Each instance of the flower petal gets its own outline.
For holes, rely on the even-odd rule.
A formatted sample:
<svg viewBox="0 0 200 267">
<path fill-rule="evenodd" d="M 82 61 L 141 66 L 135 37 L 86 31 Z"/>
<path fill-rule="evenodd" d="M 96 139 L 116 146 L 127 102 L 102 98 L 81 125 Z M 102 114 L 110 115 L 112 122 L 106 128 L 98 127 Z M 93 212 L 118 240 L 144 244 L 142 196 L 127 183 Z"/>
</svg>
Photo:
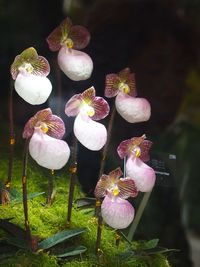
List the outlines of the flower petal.
<svg viewBox="0 0 200 267">
<path fill-rule="evenodd" d="M 110 180 L 111 179 L 116 179 L 120 178 L 123 174 L 123 173 L 120 167 L 119 167 L 115 169 L 109 173 Z"/>
<path fill-rule="evenodd" d="M 110 226 L 115 229 L 123 229 L 128 227 L 133 220 L 134 218 L 134 209 L 132 205 L 126 200 L 122 199 L 118 197 L 114 198 L 110 198 L 109 196 L 106 196 L 103 201 L 101 206 L 101 210 L 102 216 L 106 223 Z"/>
<path fill-rule="evenodd" d="M 149 161 L 150 157 L 149 154 L 150 147 L 151 148 L 153 143 L 152 142 L 148 140 L 144 140 L 141 144 L 140 146 L 141 152 L 140 159 L 145 162 L 148 161 Z"/>
<path fill-rule="evenodd" d="M 59 52 L 58 55 L 58 63 L 61 69 L 65 74 L 66 76 L 72 80 L 76 81 L 85 80 L 89 78 L 90 78 L 93 68 L 93 63 L 90 57 L 85 53 L 77 50 L 71 49 L 67 49 L 66 47 L 62 47 Z"/>
<path fill-rule="evenodd" d="M 107 102 L 104 98 L 100 97 L 95 97 L 95 98 L 92 103 L 91 105 L 94 109 L 95 113 L 94 114 L 91 118 L 94 120 L 100 120 L 104 118 L 109 114 L 110 108 Z"/>
<path fill-rule="evenodd" d="M 56 139 L 51 137 L 46 134 L 44 134 L 40 128 L 36 128 L 32 137 L 30 140 L 29 147 L 29 152 L 32 158 L 41 166 L 50 169 L 54 170 L 61 169 L 67 162 L 69 158 L 70 154 L 70 150 L 66 142 L 62 140 Z"/>
<path fill-rule="evenodd" d="M 95 192 L 94 193 L 96 198 L 100 198 L 105 197 L 107 189 L 110 187 L 110 180 L 108 176 L 108 175 L 103 174 L 97 183 L 95 190 Z"/>
<path fill-rule="evenodd" d="M 25 76 L 19 73 L 15 81 L 14 87 L 17 92 L 24 100 L 30 104 L 35 105 L 43 104 L 48 98 L 52 90 L 52 86 L 51 83 L 48 78 L 40 76 L 32 75 Z"/>
<path fill-rule="evenodd" d="M 117 74 L 108 74 L 107 76 L 106 74 L 105 90 L 105 91 L 104 95 L 109 98 L 115 97 L 118 94 L 119 90 L 118 86 L 120 82 L 120 80 Z"/>
<path fill-rule="evenodd" d="M 118 196 L 121 198 L 125 199 L 131 197 L 136 197 L 138 193 L 138 191 L 136 187 L 135 183 L 132 179 L 128 178 L 123 178 L 119 179 L 119 181 L 117 185 L 118 185 L 119 191 L 120 191 Z"/>
<path fill-rule="evenodd" d="M 74 133 L 79 142 L 87 148 L 94 151 L 100 150 L 105 144 L 107 139 L 107 131 L 104 125 L 100 123 L 94 121 L 87 116 L 87 115 L 79 113 L 79 114 L 76 118 L 74 124 Z"/>
<path fill-rule="evenodd" d="M 49 49 L 52 51 L 57 51 L 62 47 L 63 43 L 67 38 L 69 33 L 72 26 L 72 23 L 70 19 L 68 18 L 67 18 L 63 20 L 59 26 L 54 29 L 46 39 L 49 46 Z"/>
<path fill-rule="evenodd" d="M 119 114 L 127 121 L 131 123 L 134 123 L 146 121 L 150 118 L 151 112 L 151 108 L 149 102 L 144 98 L 142 98 L 132 97 L 126 94 L 120 93 L 119 93 L 116 98 L 115 101 L 116 108 Z"/>
<path fill-rule="evenodd" d="M 82 96 L 81 94 L 77 94 L 73 96 L 72 96 L 66 104 L 65 107 L 65 114 L 70 117 L 73 116 L 71 117 L 77 116 L 80 110 L 80 108 L 82 101 Z"/>
<path fill-rule="evenodd" d="M 129 155 L 130 152 L 129 149 L 132 143 L 131 139 L 127 139 L 129 140 L 125 140 L 120 143 L 117 149 L 117 152 L 120 158 L 122 159 L 128 155 Z"/>
<path fill-rule="evenodd" d="M 138 190 L 142 192 L 148 192 L 152 190 L 154 186 L 156 178 L 155 171 L 150 167 L 146 164 L 140 159 L 139 158 L 134 156 L 130 156 L 127 161 L 126 164 L 126 175 L 133 179 L 135 183 Z"/>
<path fill-rule="evenodd" d="M 29 64 L 30 64 L 33 69 L 31 70 L 31 74 L 36 75 L 42 76 L 46 76 L 48 75 L 50 71 L 50 67 L 48 62 L 44 57 L 40 56 L 38 56 L 37 51 L 32 47 L 29 48 L 24 50 L 20 55 L 16 56 L 14 61 L 11 66 L 11 74 L 13 79 L 15 80 L 20 72 L 20 67 L 22 67 L 24 63 Z"/>
<path fill-rule="evenodd" d="M 119 77 L 121 82 L 125 83 L 129 86 L 129 90 L 130 90 L 128 94 L 130 96 L 136 96 L 137 94 L 136 89 L 135 74 L 131 72 L 129 68 L 127 68 L 123 69 L 123 70 L 119 72 Z"/>
<path fill-rule="evenodd" d="M 60 139 L 64 136 L 65 132 L 65 126 L 63 120 L 59 117 L 55 115 L 53 115 L 51 110 L 50 108 L 46 108 L 37 112 L 34 116 L 29 119 L 24 128 L 23 133 L 23 138 L 29 138 L 33 135 L 35 126 L 36 127 L 39 127 L 43 125 L 41 124 L 45 124 L 47 126 L 48 130 L 46 134 L 47 134 L 52 137 L 59 139 Z"/>
<path fill-rule="evenodd" d="M 86 47 L 89 44 L 90 40 L 90 34 L 88 30 L 84 27 L 79 25 L 74 25 L 76 26 L 72 26 L 69 33 L 69 38 L 71 38 L 73 42 L 73 48 L 76 49 L 82 49 Z"/>
</svg>

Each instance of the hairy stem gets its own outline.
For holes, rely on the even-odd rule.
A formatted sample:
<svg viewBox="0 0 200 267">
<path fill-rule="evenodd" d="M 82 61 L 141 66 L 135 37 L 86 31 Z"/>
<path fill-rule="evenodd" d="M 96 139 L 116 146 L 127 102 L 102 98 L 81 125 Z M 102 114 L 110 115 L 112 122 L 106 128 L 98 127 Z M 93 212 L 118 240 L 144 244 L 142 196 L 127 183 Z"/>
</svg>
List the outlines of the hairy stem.
<svg viewBox="0 0 200 267">
<path fill-rule="evenodd" d="M 69 191 L 68 204 L 67 221 L 69 225 L 71 222 L 71 217 L 73 201 L 74 192 L 77 176 L 77 155 L 78 141 L 74 135 L 73 147 L 71 163 L 69 170 L 70 174 L 70 182 Z"/>
<path fill-rule="evenodd" d="M 105 145 L 103 150 L 99 173 L 99 180 L 102 175 L 104 171 L 105 163 L 107 155 L 109 144 L 111 136 L 114 119 L 116 111 L 115 105 L 113 105 L 113 106 L 110 118 L 108 125 L 107 134 L 107 141 Z M 95 214 L 98 218 L 97 235 L 96 244 L 96 248 L 95 252 L 97 256 L 99 256 L 100 248 L 101 239 L 102 227 L 103 219 L 101 215 L 101 200 L 97 198 L 96 197 Z"/>
<path fill-rule="evenodd" d="M 135 218 L 132 223 L 130 227 L 129 232 L 127 238 L 130 241 L 132 241 L 135 233 L 138 226 L 143 213 L 146 206 L 150 197 L 152 191 L 144 193 L 143 197 L 141 201 L 137 212 Z"/>
<path fill-rule="evenodd" d="M 5 187 L 3 191 L 2 192 L 2 204 L 6 204 L 10 202 L 10 190 L 13 173 L 13 158 L 15 139 L 14 129 L 13 110 L 13 83 L 11 80 L 10 87 L 10 93 L 8 103 L 8 107 L 9 125 L 9 153 L 8 164 L 8 168 L 7 179 L 5 183 Z"/>
<path fill-rule="evenodd" d="M 32 240 L 30 228 L 29 223 L 28 214 L 28 210 L 27 193 L 27 171 L 28 155 L 28 151 L 29 139 L 26 139 L 25 143 L 23 156 L 22 169 L 22 182 L 23 200 L 24 218 L 25 222 L 25 226 L 27 241 L 29 245 L 31 250 L 33 250 L 32 245 Z"/>
<path fill-rule="evenodd" d="M 51 170 L 51 172 L 49 176 L 48 177 L 48 188 L 47 201 L 47 205 L 51 205 L 53 201 L 55 195 L 54 184 L 54 170 Z"/>
</svg>

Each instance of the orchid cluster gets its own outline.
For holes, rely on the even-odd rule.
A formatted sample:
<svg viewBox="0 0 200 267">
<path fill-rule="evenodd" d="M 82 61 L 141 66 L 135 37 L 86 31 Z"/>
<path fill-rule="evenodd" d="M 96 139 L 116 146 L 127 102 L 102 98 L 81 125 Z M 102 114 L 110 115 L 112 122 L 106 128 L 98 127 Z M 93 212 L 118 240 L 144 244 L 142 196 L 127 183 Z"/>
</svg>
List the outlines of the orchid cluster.
<svg viewBox="0 0 200 267">
<path fill-rule="evenodd" d="M 134 218 L 134 208 L 127 199 L 130 197 L 136 197 L 139 191 L 144 192 L 148 192 L 152 190 L 156 179 L 154 170 L 145 163 L 149 158 L 149 151 L 152 145 L 152 141 L 146 140 L 145 134 L 140 137 L 135 137 L 121 142 L 117 148 L 117 152 L 120 158 L 126 160 L 126 175 L 119 167 L 109 173 L 108 175 L 104 174 L 100 176 L 94 192 L 96 199 L 103 199 L 101 207 L 101 214 L 105 222 L 114 229 L 123 229 L 130 225 Z M 28 146 L 29 152 L 32 158 L 42 167 L 52 170 L 57 170 L 63 168 L 67 163 L 70 157 L 70 149 L 66 141 L 62 140 L 65 133 L 65 126 L 63 120 L 59 117 L 53 114 L 50 108 L 46 108 L 37 112 L 25 125 L 23 132 L 23 138 L 29 141 Z M 102 97 L 96 96 L 95 88 L 92 86 L 83 92 L 72 96 L 67 102 L 65 108 L 65 114 L 69 117 L 75 117 L 73 130 L 75 136 L 80 143 L 88 149 L 94 151 L 100 151 L 108 142 L 108 133 L 106 127 L 98 121 L 105 118 L 110 113 L 110 108 L 106 100 Z M 78 81 L 88 79 L 91 75 L 93 68 L 93 63 L 89 55 L 79 50 L 84 48 L 89 44 L 90 38 L 90 34 L 85 27 L 78 25 L 73 25 L 70 19 L 66 18 L 47 38 L 48 45 L 51 51 L 58 51 L 58 64 L 60 68 L 71 80 Z M 44 103 L 48 98 L 52 89 L 51 83 L 47 77 L 50 71 L 50 67 L 48 61 L 43 57 L 38 55 L 35 49 L 32 47 L 25 50 L 19 55 L 15 59 L 11 67 L 11 73 L 12 77 L 15 81 L 14 86 L 16 91 L 24 100 L 33 105 L 38 105 Z M 151 112 L 151 108 L 149 102 L 144 98 L 137 97 L 135 76 L 128 67 L 116 74 L 107 74 L 105 84 L 105 97 L 110 98 L 115 97 L 115 107 L 118 113 L 129 123 L 136 123 L 146 121 L 150 118 Z"/>
</svg>

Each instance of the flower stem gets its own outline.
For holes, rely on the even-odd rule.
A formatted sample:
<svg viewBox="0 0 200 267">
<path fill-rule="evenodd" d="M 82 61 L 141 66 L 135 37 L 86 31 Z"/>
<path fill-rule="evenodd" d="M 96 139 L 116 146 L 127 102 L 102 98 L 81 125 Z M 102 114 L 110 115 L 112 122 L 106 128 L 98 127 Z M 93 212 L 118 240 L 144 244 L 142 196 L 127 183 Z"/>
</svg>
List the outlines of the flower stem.
<svg viewBox="0 0 200 267">
<path fill-rule="evenodd" d="M 47 201 L 47 205 L 51 205 L 53 201 L 55 195 L 54 184 L 54 170 L 51 170 L 51 173 L 48 177 L 48 188 Z"/>
<path fill-rule="evenodd" d="M 8 112 L 9 116 L 9 151 L 8 168 L 7 179 L 5 183 L 5 187 L 2 192 L 2 201 L 1 199 L 2 204 L 8 204 L 10 201 L 10 192 L 11 182 L 13 174 L 13 158 L 15 139 L 14 129 L 13 110 L 13 83 L 11 80 L 10 85 L 10 91 L 8 107 L 9 108 Z"/>
<path fill-rule="evenodd" d="M 72 207 L 73 201 L 74 191 L 76 182 L 77 174 L 77 155 L 78 141 L 76 137 L 74 135 L 73 147 L 71 163 L 69 170 L 70 174 L 70 184 L 69 189 L 68 206 L 67 218 L 67 222 L 70 226 L 71 220 Z"/>
<path fill-rule="evenodd" d="M 141 201 L 137 212 L 135 218 L 132 223 L 130 227 L 129 232 L 127 238 L 130 241 L 132 241 L 138 225 L 139 225 L 139 223 L 145 208 L 147 204 L 150 197 L 152 191 L 144 193 L 143 197 Z"/>
<path fill-rule="evenodd" d="M 105 163 L 107 155 L 108 149 L 109 144 L 111 136 L 113 124 L 116 111 L 115 105 L 113 105 L 113 106 L 110 118 L 108 125 L 107 136 L 107 141 L 105 145 L 103 150 L 99 173 L 99 180 L 102 175 L 104 171 Z M 101 251 L 100 247 L 101 241 L 102 227 L 103 219 L 101 215 L 101 200 L 98 198 L 96 198 L 95 213 L 95 215 L 98 219 L 97 233 L 96 246 L 95 252 L 98 257 L 100 256 Z"/>
<path fill-rule="evenodd" d="M 24 218 L 25 222 L 25 226 L 26 234 L 28 245 L 29 245 L 31 250 L 33 250 L 32 241 L 31 233 L 29 223 L 28 214 L 28 210 L 27 193 L 27 169 L 28 155 L 28 151 L 29 139 L 26 139 L 24 148 L 22 168 L 22 182 L 23 200 Z"/>
</svg>

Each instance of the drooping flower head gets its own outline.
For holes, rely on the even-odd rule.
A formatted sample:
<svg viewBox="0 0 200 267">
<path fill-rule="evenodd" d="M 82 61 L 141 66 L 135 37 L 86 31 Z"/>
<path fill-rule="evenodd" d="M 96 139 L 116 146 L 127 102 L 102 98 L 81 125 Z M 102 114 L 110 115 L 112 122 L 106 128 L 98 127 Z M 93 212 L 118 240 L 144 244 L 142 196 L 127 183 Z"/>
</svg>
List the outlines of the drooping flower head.
<svg viewBox="0 0 200 267">
<path fill-rule="evenodd" d="M 51 109 L 47 108 L 40 111 L 36 113 L 33 117 L 29 119 L 24 128 L 23 134 L 23 138 L 28 139 L 30 138 L 29 147 L 29 152 L 33 159 L 40 165 L 46 168 L 54 170 L 62 168 L 66 164 L 68 160 L 70 155 L 70 151 L 68 146 L 66 142 L 61 139 L 65 133 L 65 127 L 64 123 L 60 117 L 53 115 Z"/>
<path fill-rule="evenodd" d="M 95 195 L 98 199 L 104 197 L 104 199 L 101 206 L 101 210 L 102 216 L 106 223 L 110 226 L 116 229 L 122 229 L 127 227 L 132 221 L 134 217 L 134 208 L 126 199 L 130 197 L 136 197 L 138 192 L 133 180 L 129 178 L 120 178 L 123 174 L 120 168 L 117 168 L 109 173 L 108 175 L 103 174 L 97 184 L 95 190 Z"/>
<path fill-rule="evenodd" d="M 121 92 L 129 95 L 130 96 L 135 96 L 137 95 L 136 91 L 135 74 L 131 72 L 129 68 L 125 68 L 117 74 L 110 74 L 106 75 L 106 79 L 105 94 L 106 97 L 111 98 L 116 96 Z"/>
<path fill-rule="evenodd" d="M 122 159 L 131 155 L 132 154 L 133 154 L 137 157 L 138 157 L 143 161 L 148 161 L 149 159 L 149 151 L 152 145 L 152 142 L 148 140 L 146 140 L 146 136 L 145 134 L 140 137 L 134 137 L 130 139 L 122 141 L 118 147 L 117 150 L 118 154 L 120 157 Z"/>
<path fill-rule="evenodd" d="M 97 97 L 94 86 L 89 88 L 82 93 L 74 95 L 66 104 L 65 108 L 65 112 L 67 116 L 76 116 L 74 124 L 74 133 L 78 140 L 86 147 L 91 150 L 99 150 L 105 145 L 107 138 L 107 133 L 106 129 L 104 125 L 95 121 L 95 120 L 99 120 L 105 118 L 108 114 L 110 109 L 108 104 L 106 100 L 101 97 Z"/>
<path fill-rule="evenodd" d="M 125 68 L 125 69 L 121 71 L 117 74 L 110 74 L 106 75 L 105 96 L 110 98 L 116 96 L 115 103 L 116 109 L 121 116 L 127 121 L 131 123 L 141 122 L 146 121 L 150 118 L 151 112 L 151 108 L 149 102 L 145 98 L 141 98 L 137 97 L 136 88 L 135 77 L 134 73 L 131 73 L 129 68 Z"/>
<path fill-rule="evenodd" d="M 117 149 L 118 155 L 122 158 L 127 157 L 126 166 L 126 172 L 129 177 L 133 179 L 136 185 L 138 190 L 142 192 L 147 192 L 151 191 L 155 184 L 156 177 L 155 172 L 151 167 L 144 163 L 145 161 L 149 161 L 149 151 L 152 145 L 152 142 L 148 140 L 145 140 L 146 136 L 142 135 L 141 137 L 134 137 L 130 139 L 121 142 Z"/>
<path fill-rule="evenodd" d="M 90 40 L 90 34 L 88 30 L 84 27 L 80 25 L 73 25 L 71 19 L 67 18 L 62 21 L 60 25 L 52 31 L 52 32 L 47 38 L 48 45 L 51 51 L 59 51 L 58 56 L 58 63 L 62 71 L 71 79 L 76 81 L 88 79 L 91 75 L 93 68 L 93 63 L 90 57 L 85 53 L 77 50 L 83 49 L 87 46 Z"/>
<path fill-rule="evenodd" d="M 34 105 L 38 105 L 44 103 L 50 95 L 52 88 L 51 82 L 49 80 L 46 76 L 50 73 L 50 67 L 48 61 L 43 57 L 38 55 L 36 50 L 32 47 L 29 48 L 24 50 L 20 55 L 16 56 L 14 61 L 12 64 L 10 69 L 12 77 L 15 81 L 14 85 L 15 89 L 20 96 L 27 102 Z"/>
</svg>

